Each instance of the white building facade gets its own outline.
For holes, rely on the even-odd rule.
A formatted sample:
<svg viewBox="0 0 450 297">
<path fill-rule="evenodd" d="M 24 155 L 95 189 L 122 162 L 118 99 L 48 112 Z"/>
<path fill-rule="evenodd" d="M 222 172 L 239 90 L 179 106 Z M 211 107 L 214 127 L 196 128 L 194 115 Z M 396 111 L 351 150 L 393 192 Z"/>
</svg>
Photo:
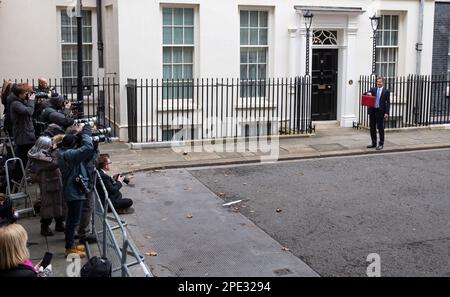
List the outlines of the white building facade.
<svg viewBox="0 0 450 297">
<path fill-rule="evenodd" d="M 214 78 L 260 79 L 303 76 L 306 70 L 306 32 L 303 14 L 308 11 L 314 14 L 311 29 L 310 71 L 313 84 L 312 108 L 313 120 L 337 120 L 342 127 L 351 127 L 358 117 L 358 80 L 360 75 L 370 75 L 372 68 L 372 30 L 370 18 L 375 14 L 382 17 L 377 48 L 377 74 L 390 77 L 414 74 L 420 69 L 420 74 L 432 74 L 435 0 L 425 0 L 422 7 L 420 0 L 352 0 L 332 1 L 310 0 L 132 0 L 84 0 L 84 70 L 86 79 L 112 78 L 120 84 L 115 107 L 116 125 L 120 130 L 120 138 L 126 140 L 127 116 L 125 84 L 129 78 L 155 78 L 173 79 Z M 0 78 L 31 78 L 44 77 L 76 79 L 76 55 L 75 20 L 67 16 L 67 8 L 74 1 L 56 0 L 1 0 L 0 5 Z M 104 65 L 100 67 L 98 51 L 98 21 L 102 21 Z M 100 3 L 102 17 L 98 18 L 98 3 Z M 424 22 L 420 23 L 422 13 Z"/>
</svg>

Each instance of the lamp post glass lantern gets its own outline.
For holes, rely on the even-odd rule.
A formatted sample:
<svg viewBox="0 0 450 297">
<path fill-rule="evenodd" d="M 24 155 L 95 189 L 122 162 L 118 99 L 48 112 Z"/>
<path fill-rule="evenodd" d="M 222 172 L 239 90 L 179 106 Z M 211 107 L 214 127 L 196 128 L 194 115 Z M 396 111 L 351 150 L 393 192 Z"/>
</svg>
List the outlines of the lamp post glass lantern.
<svg viewBox="0 0 450 297">
<path fill-rule="evenodd" d="M 372 66 L 372 75 L 375 75 L 376 77 L 376 51 L 377 37 L 377 32 L 381 18 L 381 17 L 376 16 L 376 14 L 375 14 L 371 17 L 370 17 L 372 29 L 373 31 L 373 47 Z"/>
<path fill-rule="evenodd" d="M 303 15 L 305 21 L 306 33 L 306 73 L 304 74 L 309 75 L 310 73 L 310 29 L 312 24 L 312 20 L 314 16 L 308 9 Z"/>
</svg>

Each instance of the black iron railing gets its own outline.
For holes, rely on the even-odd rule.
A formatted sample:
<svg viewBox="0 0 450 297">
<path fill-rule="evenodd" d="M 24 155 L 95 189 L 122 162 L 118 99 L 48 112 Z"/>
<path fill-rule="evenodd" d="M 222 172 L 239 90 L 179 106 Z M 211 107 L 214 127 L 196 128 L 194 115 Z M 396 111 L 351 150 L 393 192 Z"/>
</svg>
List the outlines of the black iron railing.
<svg viewBox="0 0 450 297">
<path fill-rule="evenodd" d="M 174 80 L 146 79 L 129 79 L 127 86 L 128 122 L 128 136 L 130 142 L 164 142 L 174 140 L 198 140 L 291 134 L 298 134 L 311 133 L 311 86 L 309 77 L 297 77 L 261 80 L 217 79 Z"/>
<path fill-rule="evenodd" d="M 83 117 L 89 118 L 96 117 L 98 119 L 97 123 L 100 128 L 107 127 L 111 127 L 113 132 L 110 134 L 114 137 L 118 137 L 119 118 L 120 114 L 119 112 L 120 84 L 113 78 L 106 78 L 100 79 L 95 79 L 85 80 L 83 102 Z M 62 79 L 48 79 L 49 87 L 61 95 L 65 96 L 69 102 L 81 101 L 77 99 L 77 84 L 72 84 L 72 80 Z M 8 79 L 16 83 L 26 83 L 34 87 L 38 87 L 38 81 L 34 79 Z"/>
<path fill-rule="evenodd" d="M 446 124 L 450 124 L 450 80 L 445 76 L 434 76 L 410 75 L 400 77 L 390 78 L 386 78 L 385 86 L 391 93 L 391 100 L 390 115 L 386 123 L 386 128 L 403 128 Z M 361 76 L 359 83 L 359 95 L 360 97 L 376 85 L 375 78 L 371 76 Z M 361 106 L 360 102 L 359 109 L 359 122 L 356 126 L 369 127 L 369 119 L 367 107 Z"/>
</svg>

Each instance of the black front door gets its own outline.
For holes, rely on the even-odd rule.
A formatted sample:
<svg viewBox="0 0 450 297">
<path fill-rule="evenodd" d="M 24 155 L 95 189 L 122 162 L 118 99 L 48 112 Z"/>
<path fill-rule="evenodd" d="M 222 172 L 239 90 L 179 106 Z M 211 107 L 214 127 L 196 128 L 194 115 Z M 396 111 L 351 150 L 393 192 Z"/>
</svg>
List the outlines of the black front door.
<svg viewBox="0 0 450 297">
<path fill-rule="evenodd" d="M 312 75 L 312 117 L 313 121 L 336 120 L 337 116 L 337 82 L 338 60 L 338 49 L 314 49 L 313 52 Z"/>
</svg>

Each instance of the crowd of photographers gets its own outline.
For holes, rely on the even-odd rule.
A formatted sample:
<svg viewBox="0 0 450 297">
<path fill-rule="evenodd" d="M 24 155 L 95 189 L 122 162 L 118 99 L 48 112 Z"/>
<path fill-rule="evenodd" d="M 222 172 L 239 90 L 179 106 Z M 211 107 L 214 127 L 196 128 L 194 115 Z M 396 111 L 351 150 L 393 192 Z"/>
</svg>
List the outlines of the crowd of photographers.
<svg viewBox="0 0 450 297">
<path fill-rule="evenodd" d="M 54 234 L 50 226 L 55 220 L 55 232 L 65 232 L 65 255 L 76 254 L 81 257 L 86 257 L 84 243 L 94 243 L 96 239 L 90 229 L 94 200 L 95 186 L 102 202 L 105 203 L 103 184 L 114 207 L 119 214 L 133 213 L 132 200 L 124 198 L 120 192 L 123 183 L 129 184 L 128 179 L 120 175 L 111 178 L 107 173 L 110 169 L 111 160 L 109 155 L 102 155 L 99 150 L 99 143 L 105 140 L 109 129 L 97 129 L 93 119 L 83 119 L 78 104 L 73 105 L 49 87 L 48 82 L 44 79 L 39 79 L 39 85 L 35 90 L 27 84 L 4 83 L 1 95 L 1 101 L 4 106 L 3 129 L 6 136 L 12 139 L 15 154 L 22 162 L 33 182 L 39 184 L 40 200 L 35 206 L 41 217 L 41 236 L 53 236 Z M 7 222 L 0 226 L 0 255 L 15 255 L 15 262 L 5 256 L 0 256 L 0 275 L 11 272 L 20 273 L 37 269 L 27 264 L 27 248 L 14 246 L 11 242 L 18 244 L 23 241 L 23 229 L 12 227 L 15 218 L 4 214 L 0 218 Z M 24 178 L 20 162 L 16 162 L 10 178 L 19 183 Z M 0 206 L 6 210 L 7 198 L 0 198 Z M 98 172 L 103 183 L 98 182 L 96 168 Z M 5 183 L 0 191 L 5 193 Z"/>
</svg>

